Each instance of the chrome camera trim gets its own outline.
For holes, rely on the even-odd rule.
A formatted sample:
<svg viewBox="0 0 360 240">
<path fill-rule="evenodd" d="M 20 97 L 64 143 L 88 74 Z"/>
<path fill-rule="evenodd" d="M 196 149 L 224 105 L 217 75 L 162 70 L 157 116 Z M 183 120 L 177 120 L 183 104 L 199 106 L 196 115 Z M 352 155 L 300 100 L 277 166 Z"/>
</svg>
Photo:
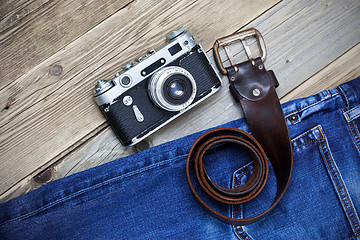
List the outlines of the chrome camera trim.
<svg viewBox="0 0 360 240">
<path fill-rule="evenodd" d="M 183 34 L 179 36 L 169 43 L 163 48 L 157 52 L 145 59 L 141 61 L 136 65 L 117 77 L 111 81 L 114 86 L 105 92 L 101 92 L 95 95 L 95 99 L 96 103 L 100 106 L 106 104 L 111 105 L 115 103 L 120 95 L 126 92 L 129 88 L 134 86 L 146 79 L 150 75 L 154 73 L 152 72 L 148 73 L 144 76 L 141 75 L 141 71 L 153 63 L 161 59 L 165 59 L 165 63 L 163 67 L 177 59 L 181 56 L 191 51 L 192 48 L 196 46 L 196 43 L 192 35 L 186 30 Z M 122 86 L 120 80 L 125 76 L 131 76 L 131 84 L 125 87 Z M 169 49 L 176 44 L 180 44 L 181 50 L 173 55 L 170 54 Z"/>
<path fill-rule="evenodd" d="M 176 115 L 170 118 L 165 122 L 153 129 L 143 136 L 138 138 L 139 137 L 136 137 L 132 139 L 132 143 L 125 147 L 130 147 L 135 145 L 143 140 L 169 123 L 186 112 L 205 100 L 210 97 L 215 93 L 220 90 L 221 86 L 218 87 L 215 87 L 211 88 L 211 92 L 205 97 L 194 103 L 185 109 L 184 109 L 181 111 Z"/>
<path fill-rule="evenodd" d="M 153 101 L 160 107 L 168 111 L 180 111 L 184 109 L 190 105 L 193 101 L 195 99 L 197 90 L 196 85 L 195 79 L 193 77 L 188 71 L 183 68 L 176 66 L 171 66 L 163 68 L 154 74 L 150 82 L 148 90 Z M 192 86 L 192 91 L 191 95 L 187 101 L 182 104 L 177 105 L 169 103 L 164 97 L 163 88 L 164 84 L 169 77 L 174 75 L 182 75 L 186 77 L 190 82 Z"/>
</svg>

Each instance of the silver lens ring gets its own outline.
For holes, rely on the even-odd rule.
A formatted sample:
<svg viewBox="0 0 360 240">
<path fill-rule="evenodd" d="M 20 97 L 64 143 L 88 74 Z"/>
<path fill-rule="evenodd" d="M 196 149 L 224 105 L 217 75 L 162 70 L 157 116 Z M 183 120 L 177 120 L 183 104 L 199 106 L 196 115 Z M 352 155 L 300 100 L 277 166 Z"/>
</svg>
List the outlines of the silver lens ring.
<svg viewBox="0 0 360 240">
<path fill-rule="evenodd" d="M 175 66 L 165 67 L 165 68 L 161 69 L 153 75 L 148 86 L 149 95 L 157 106 L 164 109 L 168 111 L 180 111 L 186 108 L 192 103 L 195 98 L 197 89 L 195 80 L 189 72 L 183 68 Z M 172 103 L 166 99 L 164 89 L 164 85 L 167 80 L 174 75 L 180 75 L 185 77 L 190 82 L 191 86 L 191 93 L 186 101 L 180 104 Z"/>
</svg>

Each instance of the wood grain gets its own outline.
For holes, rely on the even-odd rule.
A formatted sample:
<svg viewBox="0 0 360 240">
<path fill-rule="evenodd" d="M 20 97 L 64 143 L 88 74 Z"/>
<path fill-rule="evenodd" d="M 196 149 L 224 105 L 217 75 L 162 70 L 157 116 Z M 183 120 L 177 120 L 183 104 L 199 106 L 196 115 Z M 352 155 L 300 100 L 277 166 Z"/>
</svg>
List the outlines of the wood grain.
<svg viewBox="0 0 360 240">
<path fill-rule="evenodd" d="M 15 8 L 16 10 L 20 5 L 25 5 L 26 0 L 0 0 L 0 18 L 1 22 L 7 15 L 11 15 L 9 13 L 13 12 Z M 2 24 L 0 25 L 2 26 L 1 29 L 5 26 Z M 6 24 L 4 25 L 6 26 Z M 10 21 L 9 22 L 10 24 Z"/>
<path fill-rule="evenodd" d="M 281 97 L 303 83 L 307 79 L 329 64 L 357 44 L 360 39 L 360 29 L 356 28 L 360 23 L 360 1 L 355 1 L 283 1 L 245 27 L 255 27 L 261 32 L 267 45 L 268 53 L 268 58 L 265 63 L 267 69 L 273 69 L 281 85 L 277 90 L 279 96 Z M 228 89 L 228 82 L 225 77 L 223 88 L 215 97 L 201 104 L 196 110 L 187 113 L 169 125 L 160 130 L 154 135 L 148 138 L 153 146 L 198 131 L 225 123 L 243 116 L 239 108 L 230 95 Z M 241 62 L 245 59 L 245 55 L 242 50 L 234 59 Z M 234 51 L 239 50 L 235 45 Z M 220 119 L 218 113 L 222 114 Z"/>
<path fill-rule="evenodd" d="M 51 181 L 62 178 L 67 176 L 111 161 L 134 153 L 140 150 L 144 146 L 136 146 L 140 149 L 132 148 L 124 149 L 121 145 L 111 129 L 107 127 L 89 140 L 66 157 L 57 162 L 52 166 L 48 168 L 43 172 L 35 176 L 29 176 L 22 180 L 0 196 L 0 203 L 4 202 L 12 198 L 22 195 L 43 185 Z M 330 89 L 357 77 L 360 76 L 360 44 L 357 45 L 305 81 L 299 86 L 282 98 L 280 102 L 285 102 L 294 99 L 311 95 L 326 89 Z M 33 179 L 42 179 L 42 181 L 36 181 Z"/>
<path fill-rule="evenodd" d="M 306 97 L 317 93 L 323 90 L 330 89 L 334 88 L 339 85 L 360 76 L 360 44 L 358 44 L 351 49 L 342 56 L 337 59 L 320 71 L 315 74 L 292 91 L 285 95 L 281 100 L 282 102 L 286 102 L 294 99 Z"/>
<path fill-rule="evenodd" d="M 348 23 L 359 24 L 359 3 L 355 1 L 344 1 L 340 3 L 335 1 L 322 1 L 297 3 L 289 1 L 283 1 L 272 8 L 248 25 L 258 28 L 263 34 L 269 50 L 269 58 L 266 63 L 267 68 L 275 71 L 282 86 L 279 90 L 281 97 L 290 92 L 285 98 L 289 99 L 305 90 L 300 87 L 303 83 L 312 86 L 314 93 L 321 90 L 326 86 L 328 81 L 320 76 L 327 76 L 330 82 L 334 83 L 340 80 L 336 75 L 330 75 L 335 68 L 342 72 L 342 81 L 348 77 L 356 75 L 360 60 L 358 56 L 359 51 L 358 46 L 354 47 L 359 41 L 359 29 L 355 29 Z M 99 116 L 100 133 L 95 130 L 78 141 L 78 145 L 73 145 L 71 154 L 66 155 L 66 150 L 62 152 L 65 157 L 48 160 L 49 165 L 60 159 L 44 172 L 44 176 L 51 175 L 51 177 L 39 177 L 46 180 L 42 183 L 35 182 L 31 176 L 35 175 L 36 171 L 3 194 L 1 198 L 6 199 L 35 188 L 44 183 L 103 163 L 117 158 L 132 154 L 136 149 L 125 149 L 121 146 L 111 130 L 107 128 L 105 123 L 100 120 L 104 117 Z M 242 115 L 232 99 L 227 89 L 227 80 L 224 79 L 224 88 L 218 94 L 159 131 L 143 144 L 151 146 L 235 119 Z M 114 64 L 110 61 L 104 64 L 101 73 L 106 75 L 110 69 L 114 72 L 120 61 L 116 60 Z M 318 80 L 317 75 L 321 78 L 324 84 L 316 88 Z M 216 116 L 222 111 L 227 113 L 220 118 Z M 206 39 L 205 33 L 200 31 L 200 38 Z M 86 117 L 93 121 L 99 121 L 94 116 Z M 124 50 L 131 58 L 139 54 L 132 55 L 128 51 Z M 208 49 L 211 44 L 207 39 L 206 44 Z M 353 68 L 346 67 L 352 61 Z M 94 114 L 95 110 L 89 108 L 87 110 Z M 149 40 L 152 45 L 158 42 Z M 211 40 L 224 35 L 222 34 L 215 37 Z M 81 80 L 78 75 L 73 77 Z M 236 58 L 241 59 L 240 53 Z M 66 133 L 59 133 L 62 137 Z M 82 113 L 83 117 L 87 113 Z"/>
<path fill-rule="evenodd" d="M 93 100 L 92 91 L 96 81 L 101 78 L 110 78 L 123 63 L 164 42 L 165 34 L 183 25 L 187 25 L 208 50 L 217 36 L 231 33 L 275 4 L 278 1 L 269 1 L 265 4 L 248 0 L 234 6 L 232 1 L 219 2 L 209 1 L 143 1 L 133 2 L 110 17 L 29 71 L 0 90 L 0 104 L 5 108 L 0 113 L 0 142 L 1 169 L 8 169 L 0 173 L 0 193 L 5 191 L 29 174 L 37 174 L 84 142 L 105 126 L 105 121 Z M 228 13 L 234 18 L 224 18 L 222 13 L 218 9 Z M 244 14 L 237 14 L 244 9 L 248 9 Z"/>
<path fill-rule="evenodd" d="M 1 5 L 0 12 L 0 57 L 1 61 L 0 70 L 0 89 L 7 85 L 34 67 L 89 30 L 131 2 L 133 0 L 89 1 L 82 1 L 64 0 L 60 1 L 38 0 L 31 1 L 7 1 Z"/>
</svg>

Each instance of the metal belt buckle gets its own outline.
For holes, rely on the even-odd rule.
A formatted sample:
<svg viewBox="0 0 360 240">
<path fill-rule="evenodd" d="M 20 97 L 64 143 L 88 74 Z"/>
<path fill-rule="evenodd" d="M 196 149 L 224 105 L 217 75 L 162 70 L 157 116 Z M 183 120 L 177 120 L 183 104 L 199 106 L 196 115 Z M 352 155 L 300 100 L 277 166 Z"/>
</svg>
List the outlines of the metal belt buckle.
<svg viewBox="0 0 360 240">
<path fill-rule="evenodd" d="M 260 51 L 262 61 L 264 62 L 266 58 L 267 53 L 265 43 L 263 38 L 260 32 L 254 28 L 248 29 L 216 40 L 213 47 L 215 61 L 218 68 L 223 74 L 227 74 L 227 71 L 222 64 L 220 55 L 218 51 L 219 47 L 224 47 L 226 53 L 232 66 L 236 67 L 235 61 L 232 54 L 230 52 L 228 46 L 235 42 L 240 41 L 244 48 L 247 56 L 254 66 L 255 64 L 254 59 L 249 47 L 246 42 L 245 39 L 249 37 L 254 37 L 257 39 L 257 43 Z"/>
</svg>

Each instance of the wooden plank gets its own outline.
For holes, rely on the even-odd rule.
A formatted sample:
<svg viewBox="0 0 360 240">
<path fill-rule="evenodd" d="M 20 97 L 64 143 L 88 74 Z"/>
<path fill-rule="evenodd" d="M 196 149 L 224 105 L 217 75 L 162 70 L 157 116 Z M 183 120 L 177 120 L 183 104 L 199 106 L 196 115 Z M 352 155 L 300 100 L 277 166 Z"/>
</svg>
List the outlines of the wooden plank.
<svg viewBox="0 0 360 240">
<path fill-rule="evenodd" d="M 131 2 L 133 0 L 127 0 L 119 1 L 115 0 L 107 1 L 80 1 L 68 0 L 60 1 L 36 0 L 34 1 L 7 1 L 0 9 L 0 57 L 1 61 L 0 70 L 0 89 L 13 81 L 46 59 L 108 17 Z"/>
<path fill-rule="evenodd" d="M 29 174 L 36 174 L 84 142 L 105 126 L 105 121 L 92 97 L 92 90 L 97 80 L 101 78 L 110 78 L 123 63 L 149 49 L 158 47 L 160 43 L 164 43 L 164 33 L 169 32 L 183 25 L 188 26 L 196 37 L 208 50 L 211 46 L 214 38 L 223 34 L 229 34 L 269 8 L 278 1 L 269 1 L 265 4 L 248 0 L 235 5 L 230 1 L 221 2 L 207 1 L 178 1 L 174 0 L 161 2 L 146 0 L 133 2 L 61 50 L 8 85 L 0 91 L 0 102 L 2 106 L 7 106 L 0 114 L 0 142 L 1 169 L 8 169 L 0 173 L 0 193 L 5 191 Z M 223 14 L 217 9 L 221 9 L 234 18 L 223 18 Z"/>
<path fill-rule="evenodd" d="M 95 137 L 89 140 L 82 146 L 78 148 L 72 153 L 43 172 L 35 177 L 31 176 L 27 177 L 0 196 L 0 203 L 4 202 L 10 199 L 24 194 L 41 186 L 46 183 L 108 162 L 118 158 L 124 157 L 142 149 L 140 148 L 145 146 L 138 146 L 138 149 L 131 148 L 125 149 L 121 146 L 118 140 L 111 129 L 105 128 Z M 311 95 L 326 89 L 330 89 L 357 77 L 360 76 L 360 44 L 357 45 L 344 54 L 311 77 L 298 87 L 282 98 L 280 102 L 285 102 L 294 99 Z"/>
<path fill-rule="evenodd" d="M 323 90 L 330 89 L 334 88 L 339 85 L 360 76 L 360 44 L 358 44 L 342 56 L 330 64 L 310 78 L 304 82 L 292 91 L 285 95 L 281 100 L 281 102 L 286 102 L 294 99 L 306 97 L 317 93 Z"/>
<path fill-rule="evenodd" d="M 292 32 L 287 35 L 287 27 L 291 25 L 291 21 L 297 22 L 306 16 L 307 12 L 316 12 L 323 8 L 328 2 L 322 2 L 322 4 L 299 5 L 294 2 L 284 1 L 267 12 L 251 23 L 250 26 L 255 26 L 263 33 L 270 52 L 269 59 L 282 59 L 282 64 L 273 65 L 272 60 L 267 60 L 266 64 L 268 69 L 274 69 L 281 83 L 284 84 L 283 74 L 278 74 L 279 71 L 289 75 L 286 70 L 290 64 L 296 65 L 289 70 L 297 77 L 296 81 L 304 82 L 312 86 L 314 93 L 324 89 L 321 84 L 317 89 L 318 76 L 327 76 L 322 80 L 326 87 L 326 82 L 337 82 L 339 75 L 334 73 L 342 71 L 341 80 L 349 80 L 354 76 L 359 75 L 359 49 L 358 45 L 347 52 L 349 43 L 340 43 L 336 41 L 347 30 L 334 35 L 332 40 L 324 41 L 329 45 L 321 46 L 321 38 L 327 38 L 330 32 L 338 33 L 340 27 L 349 21 L 353 21 L 359 9 L 358 5 L 347 5 L 347 14 L 340 12 L 334 14 L 339 9 L 339 5 L 331 5 L 333 9 L 328 9 L 308 23 L 310 28 L 313 24 L 318 23 L 318 28 L 309 29 L 304 26 L 299 26 L 299 31 Z M 23 193 L 51 180 L 59 178 L 130 154 L 136 151 L 136 149 L 125 149 L 119 145 L 118 141 L 110 129 L 105 128 L 101 132 L 55 164 L 44 173 L 45 177 L 38 177 L 43 175 L 38 175 L 37 179 L 45 179 L 42 183 L 35 183 L 31 176 L 25 179 L 1 196 L 2 199 L 16 196 Z M 192 111 L 150 137 L 145 145 L 155 145 L 174 138 L 174 136 L 181 136 L 229 121 L 238 118 L 241 114 L 228 92 L 227 85 L 227 80 L 224 80 L 225 85 L 221 92 Z M 331 57 L 317 58 L 321 62 L 314 69 L 311 62 L 304 57 L 293 57 L 304 51 L 311 57 L 318 55 L 323 49 L 330 46 L 341 50 L 334 52 Z M 330 13 L 336 20 L 337 14 L 346 15 L 350 19 L 344 19 L 337 25 L 331 28 L 323 23 L 329 21 L 325 16 Z M 293 52 L 287 50 L 274 52 L 272 40 L 279 44 L 279 36 L 283 39 L 285 45 L 289 45 L 286 39 L 293 42 L 293 47 L 288 46 Z M 315 42 L 310 39 L 304 42 L 304 37 L 309 30 L 318 34 L 320 39 Z M 360 33 L 358 31 L 347 35 L 347 41 L 358 42 L 355 37 Z M 220 109 L 225 109 L 226 113 L 221 119 L 216 117 Z M 290 94 L 295 94 L 304 91 L 299 87 Z M 304 75 L 300 74 L 308 68 L 313 69 Z M 299 86 L 294 84 L 288 91 Z M 300 42 L 304 44 L 300 47 L 296 47 Z M 272 29 L 278 29 L 274 35 Z M 278 32 L 285 33 L 280 36 Z M 49 172 L 53 175 L 48 177 Z M 289 99 L 289 95 L 284 98 Z M 292 60 L 287 62 L 288 58 Z"/>
<path fill-rule="evenodd" d="M 24 5 L 25 5 L 26 0 L 18 0 L 20 1 L 14 0 L 1 0 L 0 3 L 0 23 L 8 14 L 8 13 L 13 11 L 19 7 L 19 6 Z M 6 24 L 0 24 L 0 30 L 4 27 L 8 25 Z M 11 19 L 10 20 L 8 23 L 10 23 Z"/>
<path fill-rule="evenodd" d="M 360 29 L 355 26 L 360 26 L 360 1 L 327 1 L 283 1 L 245 27 L 255 27 L 261 32 L 267 45 L 268 57 L 265 63 L 267 69 L 273 69 L 281 85 L 276 90 L 281 98 L 303 82 L 346 52 L 358 43 L 360 39 Z M 201 104 L 198 109 L 185 114 L 147 139 L 151 146 L 160 144 L 188 134 L 225 123 L 243 116 L 239 108 L 230 95 L 228 89 L 228 80 L 224 79 L 224 88 L 213 98 Z M 242 51 L 234 57 L 236 61 L 242 61 L 246 58 Z M 219 55 L 225 55 L 224 51 Z M 218 113 L 222 114 L 220 119 Z"/>
</svg>

